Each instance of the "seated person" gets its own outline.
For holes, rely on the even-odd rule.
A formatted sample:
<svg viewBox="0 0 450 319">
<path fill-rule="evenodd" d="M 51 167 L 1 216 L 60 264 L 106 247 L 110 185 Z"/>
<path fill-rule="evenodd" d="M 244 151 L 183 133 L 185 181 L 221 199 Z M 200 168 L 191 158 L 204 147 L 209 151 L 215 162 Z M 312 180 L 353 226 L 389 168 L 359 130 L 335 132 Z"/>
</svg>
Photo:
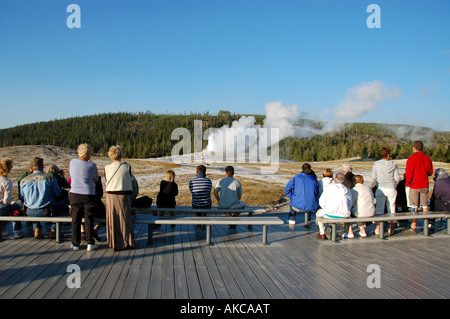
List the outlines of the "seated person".
<svg viewBox="0 0 450 319">
<path fill-rule="evenodd" d="M 211 196 L 212 182 L 209 178 L 206 177 L 206 167 L 203 165 L 198 165 L 196 171 L 196 176 L 190 179 L 189 184 L 189 188 L 191 192 L 192 196 L 192 208 L 202 208 L 207 209 L 211 208 L 212 204 Z M 197 213 L 197 216 L 206 216 L 206 213 Z"/>
<path fill-rule="evenodd" d="M 244 202 L 241 201 L 242 193 L 242 187 L 241 183 L 234 178 L 234 168 L 231 166 L 227 166 L 225 169 L 226 177 L 217 182 L 214 191 L 214 195 L 218 203 L 219 209 L 237 209 L 244 208 L 245 206 Z M 226 214 L 230 217 L 235 216 L 239 216 L 240 213 L 236 212 L 232 214 L 228 211 Z"/>
<path fill-rule="evenodd" d="M 344 186 L 345 177 L 343 173 L 337 173 L 334 179 L 335 183 L 330 185 L 325 188 L 322 194 L 319 199 L 319 204 L 321 208 L 316 212 L 316 217 L 333 218 L 347 218 L 351 216 L 352 197 L 350 189 Z M 325 223 L 321 221 L 317 220 L 317 224 L 320 232 L 316 235 L 318 239 L 327 239 L 325 235 Z"/>
<path fill-rule="evenodd" d="M 355 187 L 351 190 L 352 200 L 352 205 L 351 209 L 352 217 L 373 217 L 375 214 L 374 195 L 371 188 L 367 185 L 364 184 L 364 180 L 362 175 L 355 175 Z M 365 227 L 365 223 L 358 222 L 361 237 L 367 237 Z M 348 227 L 347 238 L 354 238 L 353 230 L 351 224 L 349 224 Z"/>
<path fill-rule="evenodd" d="M 310 164 L 304 163 L 302 166 L 302 172 L 291 178 L 285 187 L 285 193 L 290 201 L 290 211 L 288 216 L 289 224 L 295 225 L 296 212 L 315 213 L 319 207 L 318 198 L 318 193 L 319 191 L 317 179 L 311 168 Z M 306 227 L 310 227 L 311 221 L 306 219 L 310 219 L 311 214 L 306 214 L 305 217 Z"/>
<path fill-rule="evenodd" d="M 12 196 L 13 184 L 11 180 L 7 177 L 13 168 L 13 164 L 12 160 L 8 158 L 0 161 L 0 216 L 7 216 L 17 214 L 21 209 L 20 205 L 12 201 Z M 17 239 L 23 238 L 21 222 L 13 222 L 14 238 Z M 4 233 L 6 237 L 10 233 L 4 232 L 4 223 L 0 223 L 0 236 L 3 236 Z"/>
<path fill-rule="evenodd" d="M 61 195 L 61 189 L 58 184 L 56 179 L 49 175 L 43 172 L 44 166 L 44 159 L 37 157 L 35 157 L 32 162 L 33 173 L 23 178 L 20 185 L 20 191 L 24 201 L 24 205 L 27 209 L 26 212 L 28 216 L 36 216 L 40 217 L 44 216 L 67 215 L 69 211 L 68 206 L 62 207 L 54 206 L 55 200 L 57 197 Z M 41 239 L 44 237 L 42 233 L 42 228 L 39 222 L 33 223 L 34 238 Z M 50 238 L 56 238 L 56 225 L 53 223 L 50 234 Z"/>
<path fill-rule="evenodd" d="M 160 190 L 157 196 L 156 203 L 158 208 L 172 208 L 176 207 L 176 202 L 175 198 L 178 194 L 178 187 L 175 181 L 175 172 L 172 170 L 167 170 L 164 179 L 160 183 Z M 158 212 L 158 216 L 164 216 L 164 209 L 163 211 Z M 174 212 L 171 212 L 170 215 L 174 217 Z"/>
<path fill-rule="evenodd" d="M 433 191 L 431 204 L 432 204 L 434 210 L 445 211 L 450 212 L 450 177 L 446 171 L 442 168 L 435 169 L 435 173 L 434 180 L 435 178 L 435 183 Z"/>
</svg>

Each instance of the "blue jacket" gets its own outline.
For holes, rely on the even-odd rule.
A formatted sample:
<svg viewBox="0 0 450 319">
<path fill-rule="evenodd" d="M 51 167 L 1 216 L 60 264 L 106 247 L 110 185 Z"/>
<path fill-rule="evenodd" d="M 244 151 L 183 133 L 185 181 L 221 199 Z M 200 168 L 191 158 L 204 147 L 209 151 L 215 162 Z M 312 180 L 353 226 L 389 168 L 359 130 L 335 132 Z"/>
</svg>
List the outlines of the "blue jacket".
<svg viewBox="0 0 450 319">
<path fill-rule="evenodd" d="M 285 190 L 286 195 L 290 200 L 290 205 L 300 210 L 304 211 L 315 212 L 319 207 L 318 199 L 319 195 L 318 182 L 315 176 L 311 175 L 307 175 L 303 173 L 300 173 L 292 178 L 286 185 Z"/>
<path fill-rule="evenodd" d="M 43 208 L 49 205 L 54 203 L 56 197 L 61 195 L 61 189 L 58 184 L 56 179 L 49 175 L 41 171 L 34 171 L 33 173 L 23 178 L 20 184 L 20 191 L 21 195 L 24 199 L 24 205 L 31 209 L 36 209 Z"/>
</svg>

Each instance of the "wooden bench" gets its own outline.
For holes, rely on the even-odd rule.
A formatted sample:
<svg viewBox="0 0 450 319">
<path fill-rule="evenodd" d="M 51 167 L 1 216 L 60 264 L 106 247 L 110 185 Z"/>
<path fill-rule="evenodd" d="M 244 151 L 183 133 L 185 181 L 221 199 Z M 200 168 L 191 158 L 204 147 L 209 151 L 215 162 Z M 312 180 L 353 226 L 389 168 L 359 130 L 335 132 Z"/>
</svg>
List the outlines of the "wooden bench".
<svg viewBox="0 0 450 319">
<path fill-rule="evenodd" d="M 284 221 L 278 217 L 212 217 L 204 216 L 200 217 L 182 216 L 152 216 L 137 214 L 134 223 L 137 224 L 148 224 L 148 236 L 147 245 L 153 245 L 153 229 L 154 225 L 206 225 L 206 243 L 211 244 L 211 225 L 262 225 L 263 227 L 262 240 L 263 244 L 267 244 L 267 229 L 269 225 L 283 225 Z"/>
<path fill-rule="evenodd" d="M 149 214 L 157 211 L 161 211 L 161 208 L 152 207 L 150 208 L 132 208 L 133 213 L 139 212 L 142 214 L 135 214 L 134 221 L 135 224 L 148 224 L 148 238 L 147 242 L 150 246 L 153 242 L 153 225 L 171 224 L 206 225 L 207 233 L 207 243 L 210 244 L 211 240 L 211 225 L 248 225 L 250 230 L 252 225 L 263 225 L 263 243 L 267 245 L 267 227 L 270 225 L 281 225 L 285 222 L 277 217 L 252 217 L 253 212 L 265 212 L 261 207 L 249 207 L 241 209 L 229 210 L 218 209 L 217 207 L 209 209 L 194 209 L 191 207 L 180 207 L 177 209 L 168 209 L 164 208 L 165 211 L 170 210 L 174 211 L 179 214 L 183 213 L 188 214 L 199 212 L 217 214 L 223 214 L 227 212 L 249 213 L 249 217 L 236 217 L 204 216 L 200 217 L 182 216 L 171 217 L 165 216 L 154 216 Z M 62 223 L 72 223 L 71 216 L 40 217 L 20 216 L 0 216 L 0 222 L 6 221 L 25 222 L 47 222 L 56 224 L 56 243 L 62 243 Z M 99 222 L 105 222 L 105 218 L 95 218 Z M 0 236 L 0 241 L 2 240 L 2 236 Z"/>
<path fill-rule="evenodd" d="M 331 240 L 336 242 L 336 228 L 337 224 L 344 224 L 362 222 L 379 222 L 380 227 L 379 230 L 379 238 L 384 239 L 384 222 L 403 220 L 419 219 L 423 219 L 424 223 L 423 232 L 425 236 L 429 236 L 429 229 L 428 227 L 430 219 L 443 218 L 448 218 L 450 215 L 450 213 L 446 212 L 437 212 L 431 212 L 425 213 L 421 212 L 413 214 L 409 212 L 407 213 L 399 213 L 389 214 L 371 217 L 352 218 L 331 218 L 317 217 L 317 219 L 326 224 L 331 224 L 332 229 Z M 450 235 L 450 226 L 447 220 L 447 234 Z"/>
<path fill-rule="evenodd" d="M 213 207 L 206 209 L 198 208 L 194 208 L 190 206 L 178 206 L 174 208 L 159 208 L 155 206 L 147 208 L 132 208 L 132 212 L 135 214 L 153 214 L 159 212 L 167 212 L 172 213 L 175 215 L 195 215 L 199 213 L 210 215 L 224 215 L 227 213 L 231 213 L 248 214 L 248 216 L 253 216 L 254 213 L 264 213 L 267 211 L 263 208 L 258 206 L 250 206 L 238 209 L 221 209 L 217 207 Z M 252 228 L 252 223 L 248 223 L 248 229 L 251 230 Z"/>
<path fill-rule="evenodd" d="M 0 222 L 8 221 L 19 222 L 44 222 L 55 223 L 56 225 L 56 240 L 57 244 L 62 242 L 62 237 L 61 233 L 63 223 L 71 223 L 73 219 L 69 216 L 42 217 L 20 216 L 0 216 Z M 0 241 L 2 241 L 2 236 L 0 236 Z"/>
</svg>

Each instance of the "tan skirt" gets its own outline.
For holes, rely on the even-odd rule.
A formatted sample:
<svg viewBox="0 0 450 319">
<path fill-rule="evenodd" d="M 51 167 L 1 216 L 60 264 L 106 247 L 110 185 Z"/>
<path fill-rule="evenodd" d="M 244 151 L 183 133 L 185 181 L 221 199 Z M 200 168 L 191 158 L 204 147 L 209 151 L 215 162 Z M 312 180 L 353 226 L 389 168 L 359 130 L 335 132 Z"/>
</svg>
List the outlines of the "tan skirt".
<svg viewBox="0 0 450 319">
<path fill-rule="evenodd" d="M 127 248 L 134 248 L 135 243 L 134 240 L 134 227 L 131 212 L 130 199 L 130 195 L 107 194 L 106 197 L 106 219 L 107 241 L 109 247 L 115 250 L 121 250 Z"/>
</svg>

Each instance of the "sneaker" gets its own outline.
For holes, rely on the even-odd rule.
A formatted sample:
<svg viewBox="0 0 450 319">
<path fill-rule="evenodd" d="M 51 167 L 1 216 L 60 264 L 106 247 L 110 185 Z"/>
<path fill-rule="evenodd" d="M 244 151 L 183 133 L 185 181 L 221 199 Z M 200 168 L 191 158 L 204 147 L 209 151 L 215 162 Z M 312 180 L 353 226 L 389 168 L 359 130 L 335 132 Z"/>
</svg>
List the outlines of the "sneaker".
<svg viewBox="0 0 450 319">
<path fill-rule="evenodd" d="M 354 237 L 353 233 L 352 235 L 350 235 L 347 233 L 343 233 L 342 236 L 343 240 L 345 238 L 353 239 Z"/>
<path fill-rule="evenodd" d="M 72 251 L 78 251 L 79 250 L 79 246 L 76 246 L 72 244 L 71 247 Z"/>
<path fill-rule="evenodd" d="M 14 239 L 19 239 L 24 238 L 24 236 L 22 232 L 20 231 L 14 231 Z"/>
<path fill-rule="evenodd" d="M 87 247 L 87 251 L 91 251 L 95 250 L 99 248 L 99 246 L 95 244 L 88 244 Z"/>
<path fill-rule="evenodd" d="M 42 229 L 40 228 L 36 228 L 34 231 L 34 237 L 37 239 L 43 239 L 44 237 L 44 235 L 42 233 Z"/>
</svg>

